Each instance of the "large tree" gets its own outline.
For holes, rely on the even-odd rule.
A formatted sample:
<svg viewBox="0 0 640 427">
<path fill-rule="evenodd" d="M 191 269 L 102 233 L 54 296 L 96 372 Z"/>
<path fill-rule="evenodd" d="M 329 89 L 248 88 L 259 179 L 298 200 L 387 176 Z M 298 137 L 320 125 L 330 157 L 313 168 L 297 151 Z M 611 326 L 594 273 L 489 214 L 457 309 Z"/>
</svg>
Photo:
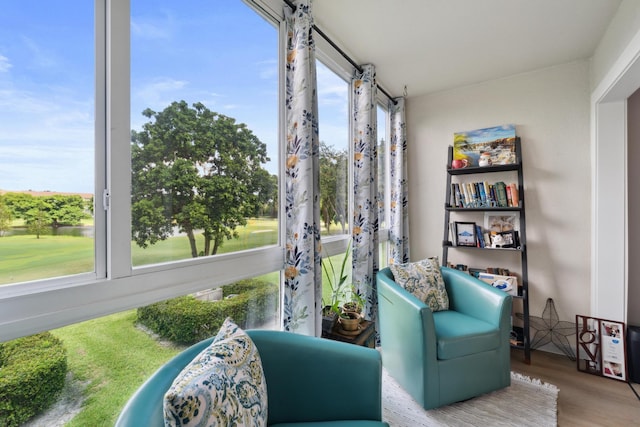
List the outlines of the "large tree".
<svg viewBox="0 0 640 427">
<path fill-rule="evenodd" d="M 230 117 L 211 111 L 201 103 L 195 103 L 191 107 L 184 101 L 174 102 L 159 113 L 147 108 L 142 114 L 149 119 L 140 132 L 132 131 L 132 237 L 140 247 L 146 247 L 172 235 L 175 226 L 188 237 L 192 256 L 216 254 L 224 241 L 237 236 L 236 227 L 246 224 L 246 218 L 253 215 L 265 198 L 260 179 L 268 176 L 262 166 L 267 160 L 266 146 L 243 124 Z M 204 247 L 198 251 L 195 235 L 201 231 L 204 237 Z"/>
<path fill-rule="evenodd" d="M 33 234 L 40 235 L 49 227 L 57 228 L 63 226 L 72 226 L 80 224 L 83 219 L 90 218 L 88 203 L 79 195 L 67 194 L 55 194 L 40 196 L 36 196 L 26 193 L 7 193 L 3 196 L 5 205 L 14 219 L 23 219 L 28 228 Z"/>
<path fill-rule="evenodd" d="M 320 144 L 320 157 L 319 161 L 320 169 L 320 208 L 322 220 L 328 233 L 330 233 L 330 227 L 332 223 L 341 224 L 343 234 L 346 228 L 347 204 L 347 150 L 340 150 L 321 141 Z"/>
</svg>

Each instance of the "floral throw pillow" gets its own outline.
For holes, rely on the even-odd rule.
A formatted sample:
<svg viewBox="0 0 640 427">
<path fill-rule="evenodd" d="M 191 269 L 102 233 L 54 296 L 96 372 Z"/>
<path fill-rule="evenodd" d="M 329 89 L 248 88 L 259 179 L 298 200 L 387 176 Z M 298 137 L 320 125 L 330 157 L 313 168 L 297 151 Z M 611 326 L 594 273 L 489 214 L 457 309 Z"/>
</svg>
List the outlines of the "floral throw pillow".
<svg viewBox="0 0 640 427">
<path fill-rule="evenodd" d="M 394 277 L 394 281 L 426 304 L 433 312 L 445 310 L 449 310 L 449 301 L 443 278 L 440 269 L 439 262 L 437 257 L 432 257 L 416 262 L 389 266 Z"/>
<path fill-rule="evenodd" d="M 211 344 L 197 356 L 182 370 L 166 393 L 163 402 L 165 426 L 187 426 L 191 427 L 218 426 L 267 426 L 267 389 L 261 361 L 257 348 L 248 335 L 228 318 L 227 318 Z"/>
</svg>

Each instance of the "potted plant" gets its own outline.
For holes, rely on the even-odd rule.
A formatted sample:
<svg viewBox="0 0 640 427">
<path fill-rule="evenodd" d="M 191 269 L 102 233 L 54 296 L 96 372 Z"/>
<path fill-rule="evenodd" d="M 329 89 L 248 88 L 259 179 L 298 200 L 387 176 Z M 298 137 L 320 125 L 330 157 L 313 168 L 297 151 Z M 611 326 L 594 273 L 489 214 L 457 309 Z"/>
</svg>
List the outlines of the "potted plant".
<svg viewBox="0 0 640 427">
<path fill-rule="evenodd" d="M 353 312 L 359 314 L 361 314 L 366 301 L 364 297 L 359 294 L 355 286 L 351 285 L 350 301 L 345 302 L 342 306 L 342 312 Z"/>
<path fill-rule="evenodd" d="M 324 258 L 322 262 L 323 271 L 330 288 L 329 301 L 323 300 L 323 320 L 322 327 L 324 331 L 330 331 L 333 327 L 337 318 L 341 313 L 341 304 L 347 296 L 347 284 L 348 275 L 345 271 L 350 252 L 350 244 L 349 244 L 342 260 L 339 271 L 335 270 L 333 263 L 330 257 Z"/>
<path fill-rule="evenodd" d="M 343 311 L 338 318 L 338 322 L 340 323 L 340 327 L 345 331 L 349 332 L 358 330 L 360 323 L 362 319 L 360 313 L 353 312 L 349 311 Z"/>
</svg>

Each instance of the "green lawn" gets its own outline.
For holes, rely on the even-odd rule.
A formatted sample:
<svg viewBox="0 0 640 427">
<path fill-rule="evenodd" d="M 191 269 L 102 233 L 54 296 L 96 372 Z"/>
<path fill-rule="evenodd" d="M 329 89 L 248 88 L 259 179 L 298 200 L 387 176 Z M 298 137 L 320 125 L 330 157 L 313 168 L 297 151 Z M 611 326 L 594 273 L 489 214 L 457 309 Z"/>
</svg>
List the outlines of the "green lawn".
<svg viewBox="0 0 640 427">
<path fill-rule="evenodd" d="M 0 285 L 60 276 L 91 272 L 94 267 L 94 242 L 92 238 L 42 235 L 39 239 L 34 235 L 0 237 Z M 225 253 L 276 244 L 278 237 L 278 225 L 276 219 L 249 219 L 247 225 L 238 228 L 239 238 L 225 241 L 218 253 Z M 191 258 L 191 253 L 187 236 L 177 236 L 159 242 L 144 249 L 132 242 L 132 264 L 137 266 Z M 204 241 L 200 233 L 197 237 L 198 250 L 202 250 Z"/>
<path fill-rule="evenodd" d="M 68 353 L 68 366 L 76 379 L 89 382 L 85 395 L 87 396 L 82 410 L 67 426 L 86 427 L 113 426 L 122 407 L 137 388 L 160 366 L 182 349 L 178 347 L 161 345 L 147 334 L 134 326 L 137 313 L 133 310 L 60 328 L 51 332 L 63 340 Z"/>
<path fill-rule="evenodd" d="M 93 251 L 93 239 L 80 237 L 60 236 L 42 236 L 38 239 L 32 235 L 5 237 L 0 237 L 0 284 L 12 283 L 93 271 L 94 262 Z"/>
</svg>

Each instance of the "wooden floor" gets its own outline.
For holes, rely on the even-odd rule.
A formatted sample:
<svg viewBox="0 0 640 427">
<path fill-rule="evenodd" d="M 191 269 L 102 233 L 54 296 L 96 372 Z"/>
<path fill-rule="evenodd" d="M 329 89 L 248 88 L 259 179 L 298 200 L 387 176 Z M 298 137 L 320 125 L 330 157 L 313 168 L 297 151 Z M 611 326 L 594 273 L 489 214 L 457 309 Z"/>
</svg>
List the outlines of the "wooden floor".
<svg viewBox="0 0 640 427">
<path fill-rule="evenodd" d="M 628 427 L 640 425 L 640 401 L 627 383 L 578 371 L 575 362 L 564 356 L 540 351 L 532 351 L 531 356 L 531 365 L 524 364 L 524 353 L 520 350 L 512 349 L 511 370 L 555 385 L 559 388 L 558 407 L 558 425 L 562 427 L 577 426 L 581 427 L 598 426 L 619 426 Z M 631 383 L 636 392 L 640 395 L 640 384 Z"/>
</svg>

